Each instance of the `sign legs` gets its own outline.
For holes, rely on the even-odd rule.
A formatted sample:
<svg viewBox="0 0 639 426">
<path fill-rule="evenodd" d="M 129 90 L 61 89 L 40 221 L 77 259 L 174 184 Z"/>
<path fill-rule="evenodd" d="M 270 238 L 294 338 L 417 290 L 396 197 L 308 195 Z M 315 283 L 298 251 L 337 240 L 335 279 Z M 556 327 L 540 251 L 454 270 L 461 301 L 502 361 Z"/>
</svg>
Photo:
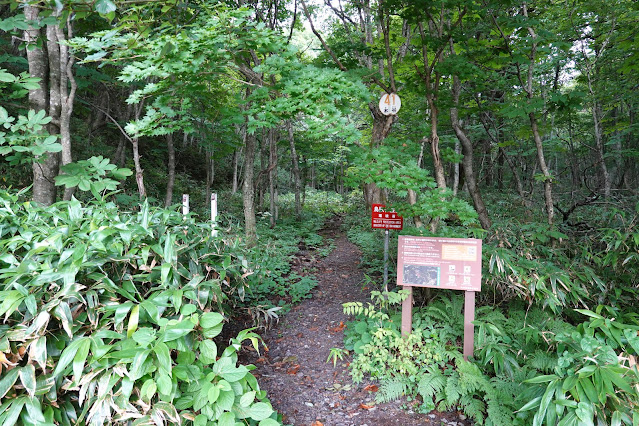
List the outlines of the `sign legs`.
<svg viewBox="0 0 639 426">
<path fill-rule="evenodd" d="M 384 271 L 383 278 L 384 288 L 387 293 L 388 291 L 388 263 L 389 241 L 389 233 L 388 229 L 385 230 L 384 251 Z"/>
<path fill-rule="evenodd" d="M 406 286 L 403 288 L 409 292 L 408 296 L 404 300 L 402 304 L 402 317 L 401 332 L 402 336 L 406 336 L 411 333 L 412 327 L 412 316 L 413 294 L 413 290 L 411 286 Z"/>
<path fill-rule="evenodd" d="M 473 356 L 474 340 L 474 327 L 473 323 L 475 315 L 475 291 L 465 291 L 464 316 L 464 330 L 463 353 L 464 359 L 468 362 L 468 358 Z"/>
</svg>

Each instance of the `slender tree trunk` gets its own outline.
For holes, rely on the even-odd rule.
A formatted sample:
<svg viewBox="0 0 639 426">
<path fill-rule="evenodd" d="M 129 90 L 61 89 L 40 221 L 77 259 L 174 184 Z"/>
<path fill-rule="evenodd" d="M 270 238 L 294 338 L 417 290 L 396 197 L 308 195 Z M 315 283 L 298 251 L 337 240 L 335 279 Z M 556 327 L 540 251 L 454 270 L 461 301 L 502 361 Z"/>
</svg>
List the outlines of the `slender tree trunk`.
<svg viewBox="0 0 639 426">
<path fill-rule="evenodd" d="M 457 196 L 458 192 L 459 185 L 460 179 L 460 164 L 456 161 L 454 165 L 453 176 L 453 196 Z M 456 155 L 462 154 L 461 153 L 461 145 L 458 139 L 455 143 L 455 151 Z"/>
<path fill-rule="evenodd" d="M 458 111 L 457 107 L 461 90 L 461 85 L 458 76 L 453 75 L 453 103 L 455 106 L 450 109 L 451 122 L 456 135 L 462 146 L 463 156 L 463 166 L 465 181 L 474 206 L 478 214 L 478 218 L 482 227 L 487 230 L 492 226 L 489 216 L 481 195 L 479 188 L 476 183 L 476 180 L 473 169 L 473 148 L 472 143 L 461 126 L 458 115 Z"/>
<path fill-rule="evenodd" d="M 48 44 L 37 45 L 38 38 L 43 35 L 41 29 L 30 26 L 24 33 L 25 42 L 29 46 L 26 51 L 30 77 L 39 79 L 38 87 L 29 91 L 29 107 L 37 112 L 43 110 L 49 115 L 50 100 L 49 85 L 49 64 L 46 48 Z M 59 161 L 59 155 L 55 153 L 45 153 L 33 165 L 33 201 L 45 205 L 50 205 L 56 201 L 56 188 L 54 180 L 58 173 Z M 27 21 L 39 21 L 39 10 L 37 6 L 27 4 L 24 8 L 25 17 Z M 57 134 L 58 130 L 52 127 L 55 125 L 48 125 L 48 131 L 52 134 Z"/>
<path fill-rule="evenodd" d="M 249 246 L 255 245 L 256 239 L 256 223 L 255 208 L 254 204 L 255 200 L 254 173 L 255 162 L 256 140 L 254 135 L 247 133 L 244 154 L 243 201 L 245 225 L 245 237 Z"/>
<path fill-rule="evenodd" d="M 269 201 L 270 223 L 271 229 L 275 227 L 278 218 L 277 205 L 277 165 L 278 161 L 277 150 L 277 137 L 275 128 L 268 131 L 269 153 L 269 170 L 268 174 L 269 190 Z"/>
<path fill-rule="evenodd" d="M 596 147 L 596 156 L 599 167 L 601 171 L 601 178 L 603 182 L 605 198 L 609 199 L 611 195 L 612 181 L 605 160 L 604 151 L 603 132 L 601 120 L 601 107 L 598 101 L 594 100 L 591 110 L 594 124 L 594 131 Z M 591 93 L 593 92 L 591 88 Z"/>
<path fill-rule="evenodd" d="M 301 181 L 299 165 L 299 160 L 296 149 L 294 139 L 294 134 L 291 119 L 286 122 L 291 154 L 292 170 L 293 181 L 295 198 L 295 212 L 297 220 L 301 220 Z"/>
<path fill-rule="evenodd" d="M 232 194 L 236 193 L 238 189 L 238 184 L 239 174 L 238 172 L 240 156 L 240 151 L 241 150 L 237 149 L 234 151 L 232 163 L 233 172 L 232 183 Z M 245 136 L 244 138 L 243 137 L 245 143 Z"/>
<path fill-rule="evenodd" d="M 72 162 L 71 132 L 70 127 L 71 118 L 77 85 L 74 77 L 72 68 L 74 63 L 74 56 L 70 54 L 69 47 L 63 43 L 59 43 L 58 47 L 60 51 L 60 91 L 61 103 L 60 126 L 60 133 L 62 149 L 61 154 L 61 161 L 63 166 Z M 70 17 L 67 20 L 67 35 L 62 28 L 56 25 L 55 29 L 58 41 L 62 42 L 73 37 L 72 24 Z M 75 191 L 75 187 L 65 189 L 63 199 L 70 200 Z"/>
<path fill-rule="evenodd" d="M 175 181 L 175 150 L 173 138 L 173 133 L 166 134 L 166 139 L 168 155 L 167 171 L 168 175 L 166 192 L 165 203 L 164 202 L 165 208 L 167 208 L 172 205 L 173 192 Z"/>
<path fill-rule="evenodd" d="M 377 104 L 372 102 L 368 105 L 373 117 L 373 125 L 371 137 L 370 149 L 380 146 L 390 132 L 394 120 L 392 115 L 386 116 L 381 113 Z M 385 193 L 374 183 L 363 183 L 363 191 L 364 199 L 368 207 L 370 207 L 374 204 L 386 204 L 386 200 Z"/>
<path fill-rule="evenodd" d="M 139 138 L 136 136 L 131 139 L 133 155 L 135 170 L 136 182 L 138 189 L 140 200 L 144 200 L 147 196 L 144 184 L 143 171 L 140 161 L 139 144 Z M 136 105 L 134 115 L 136 121 L 140 117 L 144 102 L 139 103 L 141 104 Z"/>
</svg>

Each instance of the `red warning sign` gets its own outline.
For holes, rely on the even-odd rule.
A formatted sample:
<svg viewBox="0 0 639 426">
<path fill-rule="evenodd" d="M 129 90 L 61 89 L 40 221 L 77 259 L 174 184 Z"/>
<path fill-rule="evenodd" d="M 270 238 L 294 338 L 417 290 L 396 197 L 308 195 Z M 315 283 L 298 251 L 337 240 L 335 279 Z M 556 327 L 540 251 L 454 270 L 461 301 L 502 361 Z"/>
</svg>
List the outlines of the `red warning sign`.
<svg viewBox="0 0 639 426">
<path fill-rule="evenodd" d="M 403 229 L 403 217 L 399 216 L 399 214 L 393 211 L 389 212 L 385 211 L 385 204 L 372 204 L 372 228 L 376 229 L 380 229 L 399 230 Z"/>
</svg>

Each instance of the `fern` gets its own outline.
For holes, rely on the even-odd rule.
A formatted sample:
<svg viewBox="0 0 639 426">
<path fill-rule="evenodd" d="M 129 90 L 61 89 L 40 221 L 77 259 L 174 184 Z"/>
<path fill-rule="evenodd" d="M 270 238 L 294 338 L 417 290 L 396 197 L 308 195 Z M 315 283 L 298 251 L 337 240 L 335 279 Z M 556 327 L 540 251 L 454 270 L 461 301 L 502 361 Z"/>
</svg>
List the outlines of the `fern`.
<svg viewBox="0 0 639 426">
<path fill-rule="evenodd" d="M 483 425 L 484 419 L 484 412 L 486 408 L 484 402 L 480 400 L 473 397 L 473 395 L 467 394 L 461 397 L 459 403 L 465 415 L 475 420 L 479 425 Z"/>
<path fill-rule="evenodd" d="M 433 368 L 429 367 L 427 372 L 418 383 L 418 392 L 422 397 L 424 401 L 431 399 L 436 396 L 441 392 L 444 387 L 446 383 L 446 378 L 438 368 Z"/>
<path fill-rule="evenodd" d="M 380 383 L 379 389 L 377 393 L 375 398 L 378 403 L 383 403 L 393 401 L 398 399 L 407 394 L 408 388 L 407 383 L 403 380 L 395 378 L 390 379 L 383 379 Z"/>
<path fill-rule="evenodd" d="M 538 349 L 530 358 L 528 363 L 531 367 L 536 369 L 542 372 L 547 373 L 551 372 L 557 364 L 558 360 L 556 354 L 545 352 Z"/>
</svg>

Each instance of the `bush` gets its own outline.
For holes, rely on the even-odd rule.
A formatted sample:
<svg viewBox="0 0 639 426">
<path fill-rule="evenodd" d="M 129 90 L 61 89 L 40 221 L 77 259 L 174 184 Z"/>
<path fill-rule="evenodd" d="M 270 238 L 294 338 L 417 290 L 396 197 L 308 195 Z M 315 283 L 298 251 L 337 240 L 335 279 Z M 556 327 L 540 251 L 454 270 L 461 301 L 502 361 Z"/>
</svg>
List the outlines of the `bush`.
<svg viewBox="0 0 639 426">
<path fill-rule="evenodd" d="M 25 424 L 142 424 L 186 421 L 201 426 L 211 421 L 232 425 L 238 418 L 250 424 L 277 424 L 275 413 L 250 371 L 253 367 L 238 365 L 237 353 L 243 340 L 249 340 L 257 350 L 259 337 L 248 330 L 243 331 L 224 349 L 214 339 L 222 331 L 224 315 L 231 313 L 247 291 L 243 276 L 252 273 L 236 241 L 211 238 L 209 225 L 198 224 L 174 211 L 150 208 L 146 203 L 137 214 L 121 212 L 112 203 L 97 203 L 83 206 L 76 200 L 42 208 L 27 203 L 19 204 L 16 196 L 2 192 L 0 196 L 0 273 L 2 278 L 0 315 L 4 315 L 4 323 L 0 328 L 0 347 L 3 369 L 0 381 L 0 423 L 10 425 L 19 421 Z"/>
</svg>

